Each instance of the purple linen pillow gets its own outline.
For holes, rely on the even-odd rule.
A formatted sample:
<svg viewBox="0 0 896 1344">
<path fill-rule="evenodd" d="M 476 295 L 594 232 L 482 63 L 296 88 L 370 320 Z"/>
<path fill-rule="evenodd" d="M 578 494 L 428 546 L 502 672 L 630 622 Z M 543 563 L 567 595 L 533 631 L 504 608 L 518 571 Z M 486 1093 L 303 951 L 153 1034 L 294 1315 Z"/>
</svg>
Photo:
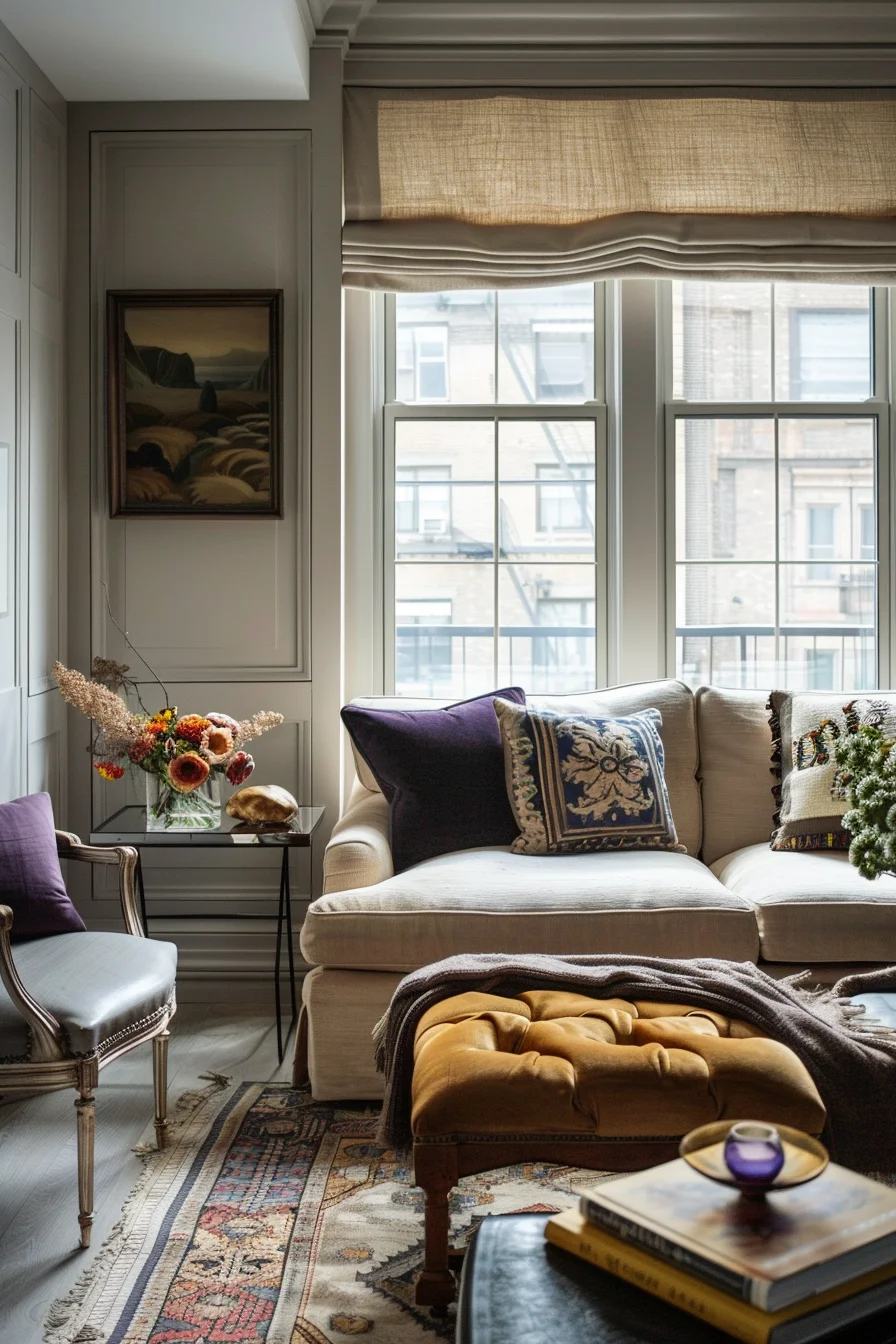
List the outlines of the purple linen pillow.
<svg viewBox="0 0 896 1344">
<path fill-rule="evenodd" d="M 46 793 L 37 793 L 0 805 L 0 902 L 13 910 L 12 940 L 16 942 L 52 934 L 84 931 L 86 927 L 67 894 L 57 852 L 51 797 Z"/>
<path fill-rule="evenodd" d="M 356 747 L 390 803 L 390 840 L 396 873 L 441 853 L 493 845 L 511 845 L 518 832 L 506 791 L 502 744 L 493 702 L 497 696 L 524 706 L 525 691 L 511 687 L 436 710 L 371 709 L 348 704 L 342 711 L 342 719 Z"/>
</svg>

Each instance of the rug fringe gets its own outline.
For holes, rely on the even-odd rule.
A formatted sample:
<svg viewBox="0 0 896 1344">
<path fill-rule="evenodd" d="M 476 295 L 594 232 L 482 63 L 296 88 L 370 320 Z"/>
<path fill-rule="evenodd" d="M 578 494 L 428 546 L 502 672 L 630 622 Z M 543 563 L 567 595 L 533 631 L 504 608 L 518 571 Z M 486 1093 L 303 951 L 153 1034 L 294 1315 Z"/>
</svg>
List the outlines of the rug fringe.
<svg viewBox="0 0 896 1344">
<path fill-rule="evenodd" d="M 131 1150 L 142 1159 L 143 1169 L 123 1205 L 120 1216 L 89 1266 L 79 1277 L 67 1295 L 52 1302 L 44 1322 L 43 1344 L 97 1344 L 105 1338 L 104 1334 L 89 1325 L 70 1333 L 77 1325 L 76 1317 L 97 1279 L 118 1254 L 124 1236 L 128 1213 L 140 1197 L 154 1174 L 154 1158 L 163 1154 L 153 1143 L 138 1143 Z M 201 1081 L 208 1081 L 206 1088 L 186 1090 L 175 1103 L 169 1123 L 169 1130 L 172 1138 L 182 1131 L 204 1105 L 228 1086 L 231 1080 L 231 1075 L 211 1071 L 198 1076 Z"/>
</svg>

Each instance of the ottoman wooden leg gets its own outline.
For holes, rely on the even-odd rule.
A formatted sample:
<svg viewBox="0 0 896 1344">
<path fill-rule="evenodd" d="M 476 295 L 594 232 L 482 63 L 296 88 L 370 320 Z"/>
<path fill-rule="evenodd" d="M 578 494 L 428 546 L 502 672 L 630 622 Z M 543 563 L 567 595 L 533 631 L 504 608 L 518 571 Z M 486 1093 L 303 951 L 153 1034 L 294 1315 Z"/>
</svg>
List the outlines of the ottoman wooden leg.
<svg viewBox="0 0 896 1344">
<path fill-rule="evenodd" d="M 419 1306 L 444 1307 L 453 1301 L 456 1294 L 456 1281 L 449 1267 L 449 1196 L 458 1179 L 457 1153 L 455 1146 L 448 1144 L 415 1144 L 414 1153 L 415 1180 L 425 1193 L 425 1244 L 424 1267 L 418 1279 L 415 1290 L 415 1301 Z"/>
</svg>

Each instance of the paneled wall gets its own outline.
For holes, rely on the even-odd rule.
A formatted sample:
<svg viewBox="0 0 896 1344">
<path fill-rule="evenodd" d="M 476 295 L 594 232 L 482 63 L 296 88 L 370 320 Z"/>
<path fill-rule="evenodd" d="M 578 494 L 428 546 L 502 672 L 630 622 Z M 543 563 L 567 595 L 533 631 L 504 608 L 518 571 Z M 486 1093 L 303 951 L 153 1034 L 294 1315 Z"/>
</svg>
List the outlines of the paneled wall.
<svg viewBox="0 0 896 1344">
<path fill-rule="evenodd" d="M 65 477 L 62 441 L 64 373 L 63 308 L 65 277 L 65 109 L 59 94 L 0 25 L 0 762 L 0 801 L 43 789 L 51 794 L 58 817 L 66 811 L 65 718 L 52 675 L 52 663 L 65 651 L 65 604 L 60 571 L 60 551 L 65 533 Z"/>
<path fill-rule="evenodd" d="M 253 745 L 257 782 L 280 783 L 304 801 L 327 805 L 327 830 L 338 808 L 341 606 L 340 280 L 341 168 L 341 62 L 337 52 L 316 53 L 315 95 L 308 104 L 77 104 L 70 107 L 71 288 L 69 581 L 71 662 L 85 671 L 97 653 L 127 662 L 138 676 L 145 704 L 155 706 L 164 696 L 116 628 L 120 626 L 160 676 L 180 710 L 220 710 L 243 718 L 259 708 L 282 711 L 286 723 Z M 110 518 L 104 377 L 106 291 L 108 289 L 282 289 L 284 297 L 283 380 L 284 506 L 282 519 Z M 217 999 L 224 992 L 265 999 L 273 954 L 274 925 L 256 918 L 274 911 L 279 875 L 279 850 L 144 853 L 152 932 L 179 943 L 179 996 Z M 71 721 L 72 828 L 84 833 L 123 804 L 134 784 L 102 784 L 90 770 L 85 726 Z M 318 883 L 323 831 L 315 852 L 292 851 L 296 919 Z M 116 923 L 115 891 L 100 880 L 77 893 L 93 926 Z"/>
</svg>

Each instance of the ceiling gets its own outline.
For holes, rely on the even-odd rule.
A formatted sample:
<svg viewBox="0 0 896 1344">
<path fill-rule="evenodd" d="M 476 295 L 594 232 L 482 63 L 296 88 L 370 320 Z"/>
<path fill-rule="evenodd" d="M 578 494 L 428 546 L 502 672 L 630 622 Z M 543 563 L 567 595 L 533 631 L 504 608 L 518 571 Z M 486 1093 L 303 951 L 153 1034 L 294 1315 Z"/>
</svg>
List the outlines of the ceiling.
<svg viewBox="0 0 896 1344">
<path fill-rule="evenodd" d="M 306 99 L 309 91 L 309 47 L 315 33 L 307 0 L 107 0 L 0 0 L 0 20 L 40 67 L 67 101 Z"/>
<path fill-rule="evenodd" d="M 68 101 L 305 99 L 309 89 L 309 48 L 312 44 L 341 47 L 358 82 L 406 81 L 409 62 L 419 60 L 420 79 L 438 78 L 437 65 L 455 61 L 528 60 L 533 82 L 570 82 L 575 64 L 590 61 L 593 79 L 613 78 L 612 62 L 625 52 L 628 61 L 712 60 L 712 52 L 749 54 L 753 81 L 766 53 L 768 68 L 797 52 L 828 53 L 827 79 L 837 75 L 839 61 L 847 56 L 843 83 L 861 55 L 892 85 L 896 71 L 896 0 L 152 0 L 0 0 L 1 20 Z M 564 81 L 559 64 L 573 61 Z"/>
</svg>

